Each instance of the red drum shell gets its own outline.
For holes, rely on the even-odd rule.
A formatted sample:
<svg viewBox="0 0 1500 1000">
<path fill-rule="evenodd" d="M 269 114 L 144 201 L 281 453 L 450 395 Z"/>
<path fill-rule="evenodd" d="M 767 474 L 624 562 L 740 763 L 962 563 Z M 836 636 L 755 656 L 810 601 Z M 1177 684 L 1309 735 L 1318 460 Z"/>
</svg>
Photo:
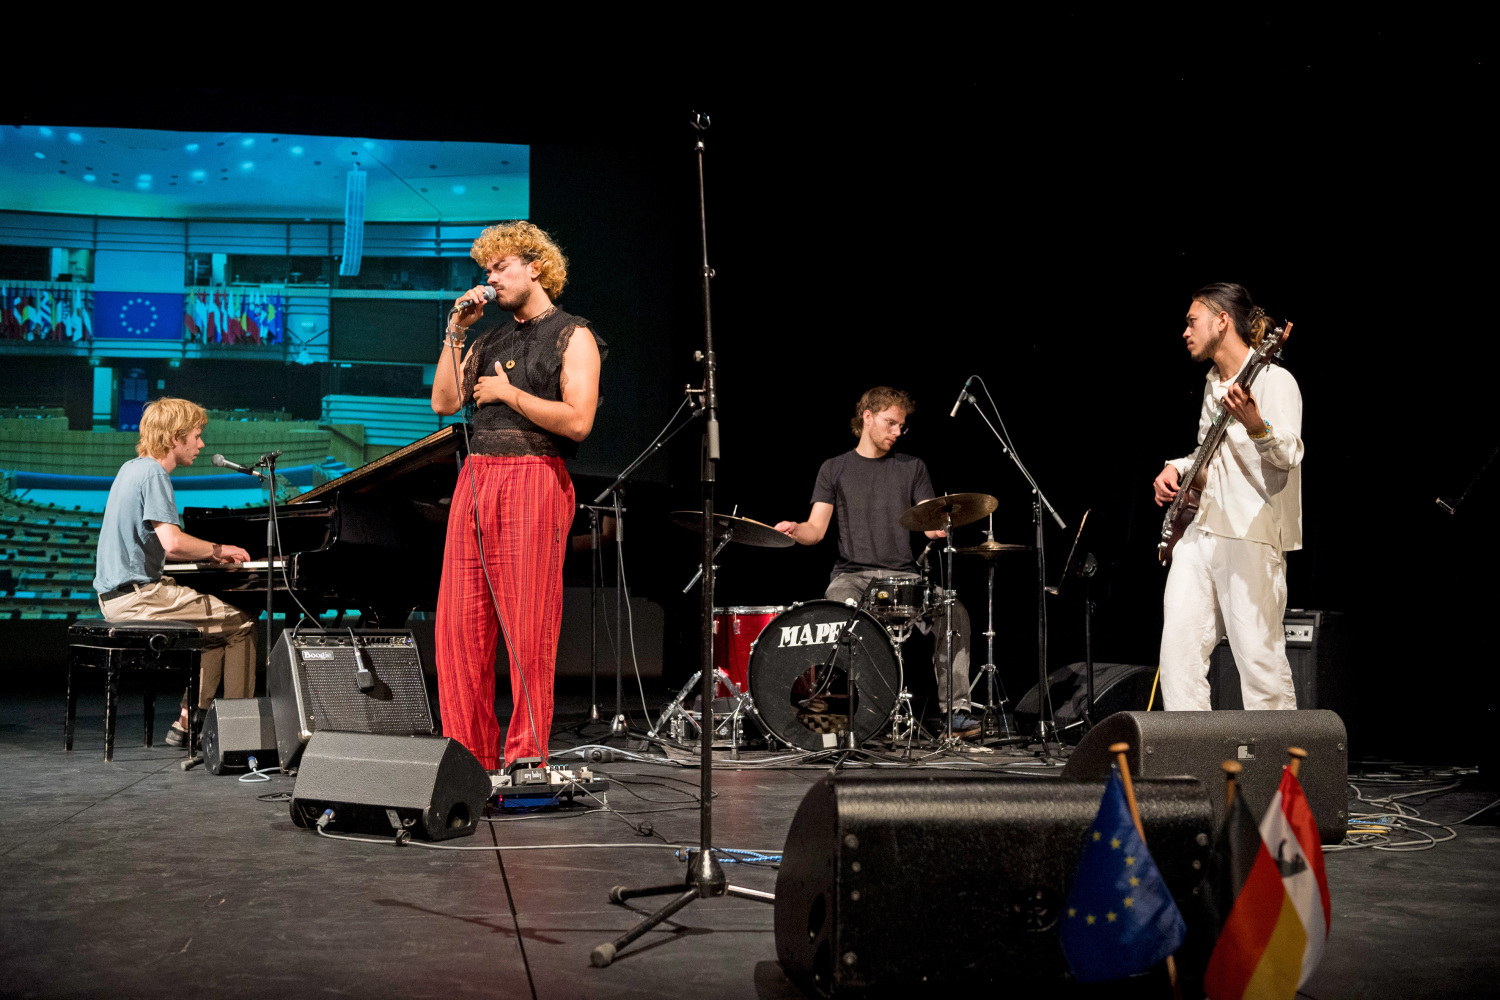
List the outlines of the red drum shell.
<svg viewBox="0 0 1500 1000">
<path fill-rule="evenodd" d="M 741 692 L 749 692 L 749 662 L 753 644 L 768 623 L 786 610 L 786 606 L 733 606 L 714 608 L 714 666 L 725 673 Z M 716 697 L 730 697 L 730 691 L 720 682 L 716 689 Z"/>
</svg>

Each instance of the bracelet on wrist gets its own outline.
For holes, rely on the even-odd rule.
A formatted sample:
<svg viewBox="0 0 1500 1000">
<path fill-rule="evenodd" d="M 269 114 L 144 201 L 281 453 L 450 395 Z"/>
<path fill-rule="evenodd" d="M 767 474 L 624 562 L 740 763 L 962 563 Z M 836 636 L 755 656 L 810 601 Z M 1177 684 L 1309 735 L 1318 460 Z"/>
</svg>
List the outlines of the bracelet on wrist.
<svg viewBox="0 0 1500 1000">
<path fill-rule="evenodd" d="M 1246 431 L 1252 440 L 1260 440 L 1264 439 L 1271 433 L 1272 427 L 1269 421 L 1264 421 L 1264 426 L 1258 433 Z"/>
</svg>

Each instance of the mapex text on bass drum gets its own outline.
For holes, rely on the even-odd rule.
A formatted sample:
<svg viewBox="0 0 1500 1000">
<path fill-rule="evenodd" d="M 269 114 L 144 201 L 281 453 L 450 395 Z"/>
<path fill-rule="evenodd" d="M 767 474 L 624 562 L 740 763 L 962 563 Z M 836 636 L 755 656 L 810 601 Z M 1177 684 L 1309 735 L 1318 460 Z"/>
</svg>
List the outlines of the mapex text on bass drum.
<svg viewBox="0 0 1500 1000">
<path fill-rule="evenodd" d="M 870 739 L 882 729 L 896 706 L 902 681 L 899 660 L 887 631 L 874 616 L 854 606 L 828 599 L 797 604 L 768 622 L 755 643 L 750 657 L 749 684 L 758 714 L 775 735 L 787 743 L 806 750 L 820 750 L 845 745 L 851 732 L 857 744 Z"/>
</svg>

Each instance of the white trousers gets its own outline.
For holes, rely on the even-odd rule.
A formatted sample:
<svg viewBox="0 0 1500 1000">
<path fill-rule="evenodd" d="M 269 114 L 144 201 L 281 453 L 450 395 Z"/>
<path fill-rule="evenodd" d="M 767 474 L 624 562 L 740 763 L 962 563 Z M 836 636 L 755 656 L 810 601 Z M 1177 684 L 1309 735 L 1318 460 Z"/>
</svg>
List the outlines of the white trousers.
<svg viewBox="0 0 1500 1000">
<path fill-rule="evenodd" d="M 1286 655 L 1283 619 L 1287 601 L 1284 555 L 1267 544 L 1203 532 L 1191 524 L 1175 547 L 1164 594 L 1164 623 L 1160 656 L 1160 676 L 1163 705 L 1166 710 L 1210 710 L 1208 674 L 1211 654 L 1221 637 L 1227 635 L 1241 681 L 1245 709 L 1296 709 L 1296 702 L 1291 669 Z"/>
</svg>

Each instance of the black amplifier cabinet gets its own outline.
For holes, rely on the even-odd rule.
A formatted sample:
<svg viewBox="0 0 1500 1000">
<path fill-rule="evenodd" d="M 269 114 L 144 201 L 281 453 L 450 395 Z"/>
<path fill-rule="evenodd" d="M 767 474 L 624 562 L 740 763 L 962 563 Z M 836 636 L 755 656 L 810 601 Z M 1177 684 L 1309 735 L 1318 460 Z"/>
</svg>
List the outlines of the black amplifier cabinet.
<svg viewBox="0 0 1500 1000">
<path fill-rule="evenodd" d="M 1292 671 L 1298 709 L 1327 709 L 1344 714 L 1350 710 L 1350 691 L 1346 679 L 1346 647 L 1343 615 L 1335 612 L 1288 609 L 1283 618 L 1287 655 Z M 1222 639 L 1211 655 L 1209 677 L 1212 709 L 1244 710 L 1239 673 L 1227 639 Z"/>
<path fill-rule="evenodd" d="M 283 632 L 270 657 L 267 686 L 273 714 L 279 760 L 282 771 L 294 772 L 300 752 L 314 732 L 326 730 L 399 736 L 433 735 L 434 725 L 417 647 L 410 630 L 346 630 L 302 633 Z M 368 691 L 359 689 L 357 656 L 362 658 L 375 683 Z"/>
<path fill-rule="evenodd" d="M 810 997 L 1055 996 L 1066 968 L 1058 937 L 1068 892 L 1106 781 L 1028 780 L 981 774 L 847 773 L 821 779 L 808 790 L 791 823 L 776 884 L 774 931 L 777 957 L 790 978 Z M 1195 894 L 1209 856 L 1213 812 L 1205 787 L 1193 778 L 1143 778 L 1134 785 L 1151 854 L 1192 930 L 1200 921 Z M 1178 954 L 1179 969 L 1191 980 L 1208 956 L 1200 935 L 1191 937 Z"/>
</svg>

